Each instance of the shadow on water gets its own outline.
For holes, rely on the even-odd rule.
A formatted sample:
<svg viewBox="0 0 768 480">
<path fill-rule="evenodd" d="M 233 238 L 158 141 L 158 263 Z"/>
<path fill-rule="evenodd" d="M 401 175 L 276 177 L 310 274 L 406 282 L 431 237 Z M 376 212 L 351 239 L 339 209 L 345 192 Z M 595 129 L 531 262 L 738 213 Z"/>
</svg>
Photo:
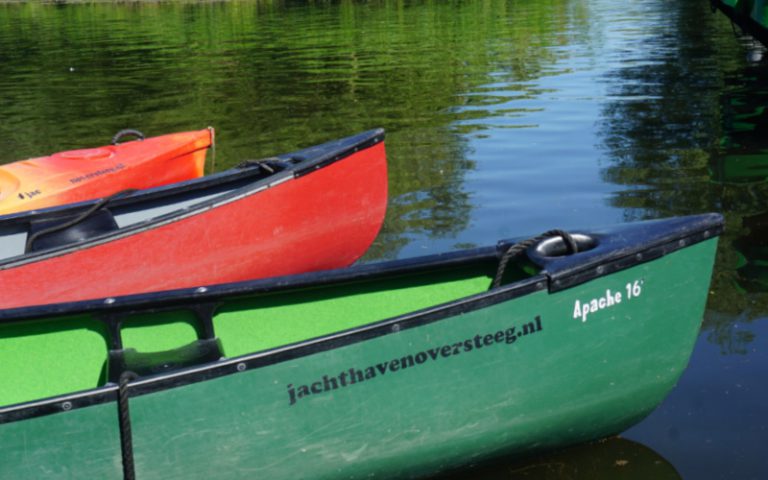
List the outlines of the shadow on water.
<svg viewBox="0 0 768 480">
<path fill-rule="evenodd" d="M 435 480 L 457 480 L 463 478 L 470 478 L 478 480 L 648 480 L 681 480 L 682 478 L 672 464 L 651 449 L 639 443 L 621 438 L 616 437 L 596 442 L 572 447 L 561 451 L 534 457 L 521 461 L 501 461 L 448 475 L 435 478 Z"/>
</svg>

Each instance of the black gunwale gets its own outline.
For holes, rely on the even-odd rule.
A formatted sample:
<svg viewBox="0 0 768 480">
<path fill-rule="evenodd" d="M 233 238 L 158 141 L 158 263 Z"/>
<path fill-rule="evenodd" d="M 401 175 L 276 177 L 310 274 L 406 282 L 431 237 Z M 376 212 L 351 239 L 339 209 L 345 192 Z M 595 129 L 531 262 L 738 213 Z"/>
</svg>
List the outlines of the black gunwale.
<svg viewBox="0 0 768 480">
<path fill-rule="evenodd" d="M 340 284 L 472 264 L 497 259 L 511 242 L 503 241 L 496 246 L 358 266 L 343 269 L 213 286 L 209 288 L 187 289 L 129 296 L 113 299 L 39 306 L 0 311 L 0 323 L 33 320 L 58 314 L 158 312 L 181 307 L 186 303 L 210 303 L 225 297 L 241 297 L 247 294 L 267 293 L 325 285 Z M 536 276 L 484 292 L 368 324 L 291 344 L 139 379 L 130 383 L 130 396 L 142 395 L 264 367 L 361 342 L 407 329 L 415 328 L 547 289 L 556 291 L 551 272 L 544 271 Z M 673 252 L 715 237 L 722 232 L 722 217 L 718 215 L 688 217 L 693 228 L 679 228 L 676 234 L 660 235 L 658 239 L 634 248 L 619 249 L 586 275 L 581 271 L 573 272 L 575 281 L 568 281 L 568 287 L 654 260 Z M 98 388 L 0 408 L 0 424 L 46 415 L 117 400 L 117 385 L 109 384 Z M 611 234 L 603 233 L 603 238 Z"/>
<path fill-rule="evenodd" d="M 110 202 L 110 207 L 119 208 L 124 206 L 139 205 L 143 202 L 196 192 L 203 194 L 208 190 L 254 177 L 254 181 L 231 191 L 180 209 L 77 242 L 50 249 L 27 253 L 0 260 L 0 271 L 64 255 L 137 234 L 202 213 L 255 194 L 285 182 L 305 176 L 384 141 L 384 129 L 374 129 L 352 136 L 275 157 L 287 160 L 294 158 L 302 159 L 286 169 L 264 177 L 258 168 L 233 168 L 220 173 L 186 181 L 136 192 L 123 198 L 117 198 Z M 0 226 L 17 225 L 29 228 L 32 221 L 48 220 L 75 215 L 86 210 L 99 201 L 99 199 L 79 203 L 11 214 L 0 218 Z"/>
</svg>

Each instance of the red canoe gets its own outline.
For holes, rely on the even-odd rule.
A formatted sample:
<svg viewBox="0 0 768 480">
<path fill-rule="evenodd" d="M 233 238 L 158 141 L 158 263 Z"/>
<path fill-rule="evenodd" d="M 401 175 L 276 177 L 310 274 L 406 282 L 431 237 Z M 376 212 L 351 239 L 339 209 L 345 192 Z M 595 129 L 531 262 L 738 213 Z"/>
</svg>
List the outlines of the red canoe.
<svg viewBox="0 0 768 480">
<path fill-rule="evenodd" d="M 142 133 L 132 130 L 124 131 L 115 136 L 112 145 L 102 147 L 61 152 L 48 156 L 19 161 L 0 166 L 0 214 L 5 214 L 98 198 L 123 190 L 155 187 L 203 176 L 206 151 L 212 142 L 212 129 L 205 130 L 177 133 L 144 139 Z M 138 136 L 141 140 L 118 144 L 123 133 Z"/>
<path fill-rule="evenodd" d="M 340 267 L 351 264 L 367 250 L 382 225 L 387 203 L 387 174 L 383 129 L 373 131 L 262 161 L 247 162 L 238 168 L 197 179 L 133 193 L 126 196 L 0 217 L 0 308 L 71 301 L 234 281 Z"/>
</svg>

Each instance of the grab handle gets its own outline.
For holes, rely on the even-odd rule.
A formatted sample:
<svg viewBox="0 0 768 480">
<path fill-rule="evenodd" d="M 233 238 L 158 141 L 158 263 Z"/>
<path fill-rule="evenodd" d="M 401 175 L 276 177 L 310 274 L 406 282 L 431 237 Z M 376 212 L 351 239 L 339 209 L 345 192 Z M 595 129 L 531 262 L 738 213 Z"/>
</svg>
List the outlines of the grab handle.
<svg viewBox="0 0 768 480">
<path fill-rule="evenodd" d="M 100 316 L 99 319 L 106 324 L 108 333 L 109 341 L 107 376 L 109 382 L 119 383 L 120 377 L 126 372 L 132 372 L 138 377 L 147 376 L 191 366 L 212 362 L 220 359 L 224 356 L 220 340 L 215 336 L 212 318 L 218 305 L 207 303 L 184 308 L 191 311 L 199 325 L 197 329 L 198 340 L 171 350 L 152 352 L 139 352 L 133 348 L 124 348 L 122 341 L 121 329 L 124 323 L 134 312 L 115 312 Z M 164 310 L 155 310 L 159 313 Z"/>
<path fill-rule="evenodd" d="M 131 137 L 129 136 L 137 137 L 140 142 L 145 139 L 144 134 L 138 130 L 132 129 L 124 129 L 117 132 L 113 137 L 111 141 L 111 145 L 118 145 L 120 140 L 121 140 L 125 137 Z"/>
</svg>

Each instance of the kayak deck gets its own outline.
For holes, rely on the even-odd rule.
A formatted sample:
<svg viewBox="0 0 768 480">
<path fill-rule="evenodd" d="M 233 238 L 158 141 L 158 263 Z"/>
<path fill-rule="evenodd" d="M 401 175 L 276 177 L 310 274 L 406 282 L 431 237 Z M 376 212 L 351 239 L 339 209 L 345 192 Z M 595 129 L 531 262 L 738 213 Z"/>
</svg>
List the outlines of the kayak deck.
<svg viewBox="0 0 768 480">
<path fill-rule="evenodd" d="M 213 129 L 206 129 L 197 131 L 175 133 L 101 147 L 60 152 L 46 157 L 39 157 L 0 165 L 0 215 L 76 202 L 107 196 L 124 190 L 150 188 L 200 177 L 204 172 L 206 153 L 213 141 Z"/>
</svg>

